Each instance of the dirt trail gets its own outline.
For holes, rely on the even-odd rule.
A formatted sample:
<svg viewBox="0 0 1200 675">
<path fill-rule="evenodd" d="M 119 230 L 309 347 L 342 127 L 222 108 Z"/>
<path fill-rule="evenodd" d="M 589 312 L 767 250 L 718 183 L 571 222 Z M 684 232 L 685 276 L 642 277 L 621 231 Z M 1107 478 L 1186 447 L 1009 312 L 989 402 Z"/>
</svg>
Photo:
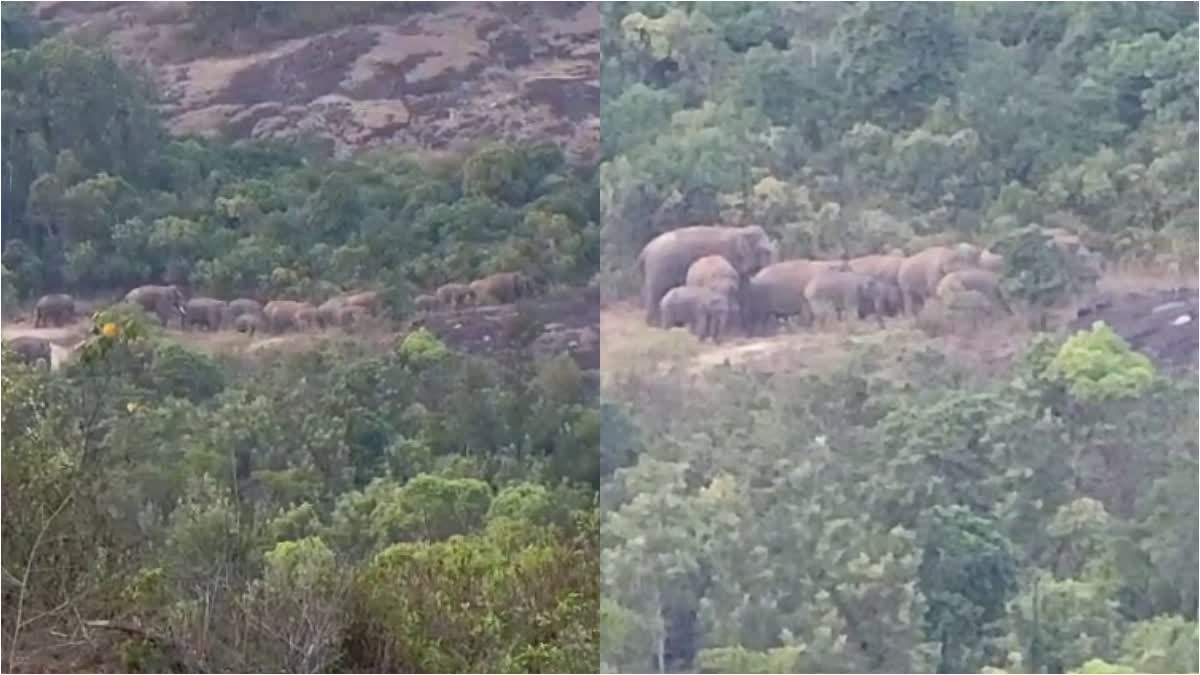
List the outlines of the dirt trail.
<svg viewBox="0 0 1200 675">
<path fill-rule="evenodd" d="M 695 376 L 717 366 L 730 366 L 766 370 L 823 370 L 842 362 L 853 346 L 874 346 L 902 361 L 915 352 L 930 347 L 944 353 L 950 361 L 980 373 L 1003 373 L 1032 336 L 1021 318 L 989 323 L 987 327 L 932 337 L 923 333 L 912 319 L 893 319 L 883 332 L 866 325 L 839 326 L 836 330 L 797 330 L 763 338 L 734 337 L 718 345 L 700 343 L 683 329 L 665 331 L 646 326 L 639 309 L 627 303 L 606 308 L 600 321 L 605 377 L 620 371 L 671 370 L 678 367 Z M 1200 299 L 1196 289 L 1162 289 L 1149 284 L 1139 290 L 1103 291 L 1079 310 L 1054 321 L 1068 331 L 1088 329 L 1094 321 L 1103 320 L 1132 345 L 1167 370 L 1196 369 L 1200 356 L 1200 335 L 1198 331 Z"/>
<path fill-rule="evenodd" d="M 279 335 L 261 334 L 251 337 L 228 329 L 216 332 L 182 331 L 175 327 L 165 329 L 166 336 L 188 347 L 212 354 L 262 353 L 272 351 L 302 351 L 314 348 L 326 340 L 345 339 L 386 349 L 408 331 L 423 326 L 454 350 L 486 355 L 515 354 L 530 346 L 535 358 L 541 359 L 564 351 L 570 353 L 584 371 L 599 369 L 599 295 L 595 288 L 570 288 L 513 304 L 478 307 L 442 312 L 396 321 L 370 321 L 349 330 L 316 331 Z M 0 335 L 5 341 L 24 335 L 50 340 L 58 363 L 70 356 L 70 349 L 89 334 L 91 326 L 86 317 L 63 327 L 35 328 L 27 318 L 0 325 Z"/>
</svg>

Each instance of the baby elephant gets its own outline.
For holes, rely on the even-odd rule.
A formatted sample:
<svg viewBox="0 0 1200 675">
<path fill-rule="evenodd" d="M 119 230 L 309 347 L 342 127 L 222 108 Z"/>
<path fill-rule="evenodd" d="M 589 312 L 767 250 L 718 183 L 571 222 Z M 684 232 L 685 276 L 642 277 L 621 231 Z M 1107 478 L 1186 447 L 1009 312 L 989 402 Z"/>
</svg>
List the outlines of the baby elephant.
<svg viewBox="0 0 1200 675">
<path fill-rule="evenodd" d="M 871 276 L 855 272 L 831 269 L 819 272 L 807 284 L 804 294 L 814 312 L 822 305 L 832 307 L 838 320 L 843 319 L 847 309 L 853 306 L 857 309 L 858 319 L 865 319 L 869 316 L 874 315 L 880 327 L 884 326 L 881 308 L 881 284 Z"/>
<path fill-rule="evenodd" d="M 680 326 L 688 326 L 701 341 L 710 337 L 714 343 L 718 343 L 726 327 L 731 310 L 728 298 L 719 292 L 705 288 L 690 286 L 680 286 L 672 289 L 661 299 L 659 308 L 660 324 L 662 328 L 668 329 Z"/>
<path fill-rule="evenodd" d="M 264 322 L 261 314 L 255 313 L 244 313 L 235 318 L 233 324 L 236 331 L 253 337 L 258 330 L 263 326 Z"/>
<path fill-rule="evenodd" d="M 437 289 L 436 294 L 438 301 L 443 307 L 451 309 L 456 309 L 464 306 L 476 300 L 475 291 L 466 284 L 456 283 L 450 283 L 442 286 Z"/>
<path fill-rule="evenodd" d="M 65 294 L 52 294 L 41 297 L 36 303 L 34 313 L 34 327 L 39 328 L 49 323 L 55 326 L 59 326 L 69 323 L 75 319 L 75 304 L 72 296 Z"/>
<path fill-rule="evenodd" d="M 8 345 L 12 348 L 19 361 L 35 367 L 39 362 L 44 360 L 47 368 L 52 366 L 52 351 L 50 342 L 44 339 L 30 336 L 21 336 L 8 341 Z"/>
<path fill-rule="evenodd" d="M 993 302 L 1008 314 L 1014 313 L 1004 297 L 999 284 L 1000 276 L 993 272 L 976 268 L 970 268 L 953 272 L 945 276 L 939 283 L 936 289 L 936 295 L 944 302 L 948 301 L 951 297 L 962 292 L 971 291 L 979 293 Z"/>
</svg>

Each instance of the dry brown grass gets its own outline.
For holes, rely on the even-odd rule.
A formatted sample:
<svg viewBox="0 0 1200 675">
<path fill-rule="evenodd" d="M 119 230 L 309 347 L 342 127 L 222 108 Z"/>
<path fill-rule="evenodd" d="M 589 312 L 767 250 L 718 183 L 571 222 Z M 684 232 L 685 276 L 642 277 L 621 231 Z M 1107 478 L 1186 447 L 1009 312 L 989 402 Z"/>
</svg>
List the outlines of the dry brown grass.
<svg viewBox="0 0 1200 675">
<path fill-rule="evenodd" d="M 809 328 L 799 328 L 762 338 L 734 337 L 719 344 L 701 343 L 683 329 L 665 331 L 645 325 L 640 309 L 626 303 L 608 307 L 601 312 L 602 381 L 607 382 L 624 374 L 668 373 L 689 375 L 700 379 L 710 369 L 725 366 L 771 372 L 828 372 L 843 365 L 856 354 L 868 351 L 875 353 L 887 368 L 903 369 L 917 353 L 930 347 L 946 355 L 952 362 L 978 373 L 1002 373 L 1032 335 L 1025 316 L 988 317 L 976 322 L 953 321 L 931 335 L 926 324 L 931 318 L 923 314 L 920 319 L 896 318 L 888 320 L 882 331 L 875 323 L 854 320 Z"/>
<path fill-rule="evenodd" d="M 1098 290 L 1118 292 L 1156 290 L 1164 290 L 1182 287 L 1196 288 L 1200 283 L 1197 273 L 1194 269 L 1176 268 L 1163 268 L 1148 262 L 1124 262 L 1113 266 L 1097 281 Z"/>
</svg>

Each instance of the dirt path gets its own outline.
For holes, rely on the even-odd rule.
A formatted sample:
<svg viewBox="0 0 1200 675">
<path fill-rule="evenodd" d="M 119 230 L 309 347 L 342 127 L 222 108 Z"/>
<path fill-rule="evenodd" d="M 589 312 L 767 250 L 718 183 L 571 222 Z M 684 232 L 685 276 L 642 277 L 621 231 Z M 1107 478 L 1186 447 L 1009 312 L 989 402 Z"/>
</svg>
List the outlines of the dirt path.
<svg viewBox="0 0 1200 675">
<path fill-rule="evenodd" d="M 397 338 L 422 325 L 454 350 L 476 354 L 493 355 L 520 350 L 532 342 L 537 359 L 549 353 L 570 352 L 584 371 L 599 369 L 598 337 L 599 331 L 599 295 L 595 289 L 571 288 L 512 304 L 469 308 L 459 311 L 436 312 L 426 316 L 401 320 L 369 321 L 348 330 L 336 329 L 279 335 L 259 334 L 252 337 L 229 330 L 213 332 L 183 331 L 175 327 L 165 329 L 166 336 L 190 348 L 212 354 L 259 354 L 268 352 L 309 350 L 328 340 L 349 340 L 386 351 Z M 23 336 L 37 337 L 51 341 L 55 365 L 70 357 L 70 348 L 88 336 L 91 326 L 86 318 L 62 327 L 34 328 L 27 318 L 0 325 L 0 337 L 7 340 Z M 79 316 L 90 316 L 91 306 Z"/>
<path fill-rule="evenodd" d="M 629 303 L 619 303 L 605 309 L 601 317 L 601 347 L 605 378 L 623 372 L 672 371 L 678 369 L 697 376 L 714 367 L 729 366 L 771 371 L 821 371 L 840 364 L 857 347 L 874 347 L 901 363 L 919 350 L 934 348 L 954 363 L 981 374 L 1003 373 L 1033 335 L 1021 317 L 992 322 L 976 330 L 964 330 L 937 336 L 926 335 L 912 319 L 891 320 L 883 332 L 866 325 L 841 325 L 832 330 L 799 330 L 756 339 L 736 337 L 718 345 L 701 343 L 683 329 L 667 331 L 646 326 L 640 310 Z M 1200 297 L 1195 289 L 1166 289 L 1150 284 L 1141 289 L 1103 290 L 1076 315 L 1073 311 L 1056 313 L 1055 323 L 1067 330 L 1087 329 L 1096 320 L 1103 320 L 1139 350 L 1151 357 L 1161 368 L 1196 368 L 1200 355 L 1199 319 Z"/>
</svg>

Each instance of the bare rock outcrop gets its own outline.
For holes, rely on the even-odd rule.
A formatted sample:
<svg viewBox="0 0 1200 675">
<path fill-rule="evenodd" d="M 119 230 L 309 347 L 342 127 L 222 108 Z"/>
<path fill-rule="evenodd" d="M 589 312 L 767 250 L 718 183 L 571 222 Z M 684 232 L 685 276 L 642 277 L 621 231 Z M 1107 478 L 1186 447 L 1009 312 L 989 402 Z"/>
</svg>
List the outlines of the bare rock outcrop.
<svg viewBox="0 0 1200 675">
<path fill-rule="evenodd" d="M 163 109 L 173 132 L 181 134 L 226 134 L 236 138 L 282 138 L 314 136 L 331 140 L 339 154 L 396 142 L 444 150 L 478 139 L 555 139 L 573 162 L 595 162 L 599 144 L 600 17 L 598 3 L 383 3 L 308 34 L 272 32 L 269 27 L 240 29 L 234 39 L 217 41 L 196 26 L 195 3 L 145 2 L 40 2 L 38 18 L 110 47 L 120 59 L 144 67 L 159 83 L 164 93 Z"/>
</svg>

